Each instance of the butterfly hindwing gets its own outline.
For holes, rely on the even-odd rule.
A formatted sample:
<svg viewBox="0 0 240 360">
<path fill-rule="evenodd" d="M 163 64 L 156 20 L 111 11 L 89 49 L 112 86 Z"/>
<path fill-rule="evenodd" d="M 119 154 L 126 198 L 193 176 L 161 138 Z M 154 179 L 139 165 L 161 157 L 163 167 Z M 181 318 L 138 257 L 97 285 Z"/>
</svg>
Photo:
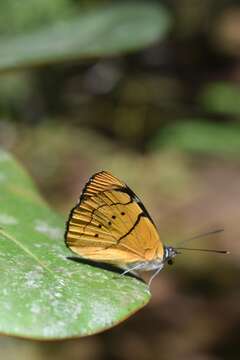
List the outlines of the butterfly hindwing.
<svg viewBox="0 0 240 360">
<path fill-rule="evenodd" d="M 155 226 L 153 222 L 142 203 L 132 191 L 122 182 L 107 172 L 103 171 L 92 176 L 86 185 L 80 198 L 79 204 L 72 211 L 67 225 L 66 238 L 66 243 L 71 250 L 84 257 L 94 260 L 115 263 L 126 263 L 151 260 L 155 257 L 163 255 L 163 247 Z"/>
</svg>

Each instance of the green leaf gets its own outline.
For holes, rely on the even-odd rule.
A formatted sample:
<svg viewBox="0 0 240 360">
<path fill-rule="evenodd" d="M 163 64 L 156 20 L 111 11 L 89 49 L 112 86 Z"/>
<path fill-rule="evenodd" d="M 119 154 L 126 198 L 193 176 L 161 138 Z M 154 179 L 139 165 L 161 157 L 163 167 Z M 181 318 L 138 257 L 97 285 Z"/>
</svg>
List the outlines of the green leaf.
<svg viewBox="0 0 240 360">
<path fill-rule="evenodd" d="M 227 157 L 229 156 L 233 157 L 235 156 L 239 157 L 240 149 L 240 124 L 228 124 L 210 123 L 203 119 L 189 119 L 187 120 L 183 120 L 162 130 L 156 136 L 152 143 L 152 148 L 158 148 L 164 146 L 171 147 L 175 149 L 190 152 L 195 152 Z"/>
<path fill-rule="evenodd" d="M 200 97 L 200 100 L 207 111 L 216 113 L 232 115 L 240 115 L 240 88 L 238 85 L 228 82 L 218 82 L 212 83 L 207 85 L 204 89 Z"/>
<path fill-rule="evenodd" d="M 0 333 L 36 339 L 59 339 L 89 335 L 111 327 L 122 321 L 142 307 L 149 301 L 150 295 L 147 285 L 136 279 L 120 275 L 113 272 L 69 260 L 67 256 L 73 255 L 65 245 L 63 240 L 64 220 L 61 216 L 54 213 L 38 195 L 32 182 L 19 165 L 7 154 L 7 153 L 0 151 L 0 281 L 1 285 L 0 298 Z"/>
<path fill-rule="evenodd" d="M 154 3 L 145 3 L 129 3 L 114 5 L 85 12 L 71 19 L 60 22 L 31 33 L 21 34 L 14 37 L 5 37 L 0 39 L 0 71 L 52 63 L 92 57 L 120 54 L 127 51 L 132 51 L 149 45 L 164 35 L 169 27 L 169 16 L 164 8 Z"/>
<path fill-rule="evenodd" d="M 69 2 L 69 0 L 40 0 L 21 0 L 21 2 L 18 0 L 11 0 L 2 2 L 1 1 L 0 21 L 0 36 L 3 34 L 8 34 L 10 35 L 25 31 L 31 31 L 51 22 L 71 16 L 76 10 L 73 2 Z"/>
</svg>

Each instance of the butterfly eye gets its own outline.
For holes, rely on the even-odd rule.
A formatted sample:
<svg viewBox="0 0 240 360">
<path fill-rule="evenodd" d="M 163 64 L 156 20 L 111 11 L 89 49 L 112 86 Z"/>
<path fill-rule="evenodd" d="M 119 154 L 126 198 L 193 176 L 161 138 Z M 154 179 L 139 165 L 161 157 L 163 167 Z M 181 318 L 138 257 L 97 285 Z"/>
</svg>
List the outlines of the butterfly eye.
<svg viewBox="0 0 240 360">
<path fill-rule="evenodd" d="M 112 224 L 110 220 L 108 223 L 109 226 Z"/>
<path fill-rule="evenodd" d="M 122 217 L 124 214 L 125 216 L 125 212 L 121 212 Z"/>
<path fill-rule="evenodd" d="M 93 236 L 97 237 L 100 235 L 96 234 Z"/>
<path fill-rule="evenodd" d="M 97 226 L 100 228 L 102 228 L 102 225 L 100 224 Z"/>
<path fill-rule="evenodd" d="M 112 219 L 115 219 L 117 217 L 114 215 L 112 215 Z"/>
<path fill-rule="evenodd" d="M 173 263 L 174 263 L 172 259 L 170 259 L 167 261 L 168 265 L 173 265 Z"/>
</svg>

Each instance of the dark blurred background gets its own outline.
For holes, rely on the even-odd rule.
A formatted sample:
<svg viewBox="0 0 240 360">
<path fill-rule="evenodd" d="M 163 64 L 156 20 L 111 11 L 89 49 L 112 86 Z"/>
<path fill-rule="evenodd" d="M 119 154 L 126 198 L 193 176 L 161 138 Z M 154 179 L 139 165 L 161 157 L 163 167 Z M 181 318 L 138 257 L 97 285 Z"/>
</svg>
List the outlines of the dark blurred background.
<svg viewBox="0 0 240 360">
<path fill-rule="evenodd" d="M 95 336 L 62 342 L 41 343 L 4 337 L 0 338 L 0 358 L 9 360 L 76 359 L 92 360 L 119 359 L 187 359 L 200 360 L 239 359 L 240 309 L 239 269 L 240 251 L 239 232 L 240 196 L 240 1 L 216 0 L 166 0 L 152 2 L 60 0 L 11 0 L 0 4 L 0 102 L 0 145 L 15 155 L 33 177 L 43 196 L 52 207 L 66 216 L 77 200 L 85 182 L 92 173 L 104 169 L 123 179 L 141 197 L 160 229 L 162 240 L 169 245 L 200 232 L 222 227 L 226 230 L 223 234 L 189 243 L 189 246 L 229 249 L 232 255 L 210 255 L 190 252 L 177 258 L 174 266 L 166 268 L 152 284 L 152 301 L 141 311 L 115 328 Z M 153 20 L 149 14 L 149 26 L 157 21 L 166 24 L 150 38 L 144 37 L 149 29 L 147 23 L 138 22 L 142 31 L 126 31 L 126 45 L 116 51 L 119 27 L 108 12 L 109 32 L 112 48 L 103 51 L 99 33 L 99 48 L 91 53 L 82 52 L 66 51 L 63 57 L 47 53 L 43 58 L 35 51 L 46 39 L 41 31 L 37 41 L 34 37 L 44 26 L 50 33 L 52 24 L 60 22 L 70 27 L 73 19 L 84 26 L 84 18 L 102 11 L 106 7 L 117 12 L 124 3 L 125 9 L 120 15 L 120 23 L 132 13 L 132 23 L 137 18 L 140 4 L 152 8 Z M 139 43 L 135 43 L 135 36 L 142 37 Z M 85 40 L 91 42 L 86 31 Z M 74 32 L 65 36 L 74 37 Z"/>
</svg>

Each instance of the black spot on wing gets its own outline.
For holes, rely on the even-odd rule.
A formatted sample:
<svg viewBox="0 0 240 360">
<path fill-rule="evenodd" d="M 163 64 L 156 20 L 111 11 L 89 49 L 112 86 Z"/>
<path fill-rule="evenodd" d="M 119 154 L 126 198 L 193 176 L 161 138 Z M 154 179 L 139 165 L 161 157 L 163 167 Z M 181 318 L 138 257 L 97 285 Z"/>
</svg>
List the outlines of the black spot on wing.
<svg viewBox="0 0 240 360">
<path fill-rule="evenodd" d="M 126 185 L 126 186 L 120 188 L 115 190 L 116 191 L 123 192 L 129 195 L 129 196 L 133 203 L 134 200 L 137 204 L 138 204 L 142 211 L 145 217 L 149 218 L 149 219 L 155 227 L 156 227 L 153 220 L 145 207 L 142 202 L 134 192 Z"/>
</svg>

